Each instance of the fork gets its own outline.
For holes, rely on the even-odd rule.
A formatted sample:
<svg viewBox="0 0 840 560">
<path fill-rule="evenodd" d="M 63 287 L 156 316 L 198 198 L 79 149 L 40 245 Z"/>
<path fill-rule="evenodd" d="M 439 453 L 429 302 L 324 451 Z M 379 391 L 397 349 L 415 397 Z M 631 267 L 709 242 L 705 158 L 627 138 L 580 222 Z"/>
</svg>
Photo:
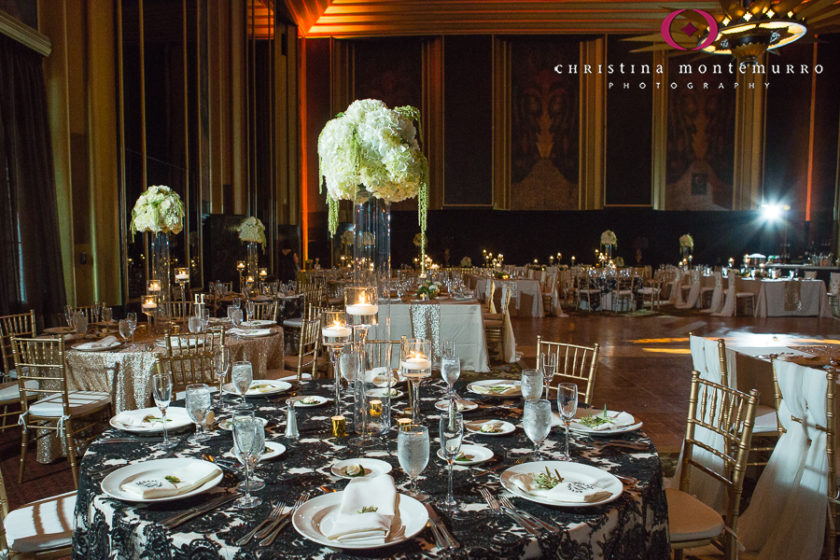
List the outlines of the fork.
<svg viewBox="0 0 840 560">
<path fill-rule="evenodd" d="M 500 505 L 499 502 L 488 489 L 480 486 L 479 491 L 491 509 L 498 514 L 503 513 L 512 519 L 534 536 L 539 536 L 539 530 L 514 511 Z"/>
<path fill-rule="evenodd" d="M 260 546 L 268 546 L 272 544 L 279 533 L 290 521 L 296 512 L 309 497 L 309 491 L 306 491 L 299 496 L 292 509 L 285 516 L 281 518 L 282 520 L 277 522 L 275 526 L 271 531 L 270 534 L 260 541 Z"/>
<path fill-rule="evenodd" d="M 556 523 L 545 521 L 527 511 L 516 509 L 510 500 L 506 495 L 501 495 L 500 498 L 501 505 L 509 509 L 514 511 L 529 521 L 530 521 L 553 533 L 559 533 L 561 529 Z"/>
<path fill-rule="evenodd" d="M 254 528 L 236 542 L 237 546 L 242 546 L 248 543 L 253 538 L 255 534 L 268 524 L 273 522 L 279 520 L 285 507 L 282 503 L 274 505 L 268 517 L 263 520 Z"/>
</svg>

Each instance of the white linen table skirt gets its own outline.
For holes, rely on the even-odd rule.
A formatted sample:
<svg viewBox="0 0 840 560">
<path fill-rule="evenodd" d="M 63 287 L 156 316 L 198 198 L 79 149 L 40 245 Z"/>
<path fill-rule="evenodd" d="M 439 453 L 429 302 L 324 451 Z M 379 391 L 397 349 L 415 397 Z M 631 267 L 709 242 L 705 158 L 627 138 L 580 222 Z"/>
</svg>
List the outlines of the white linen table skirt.
<svg viewBox="0 0 840 560">
<path fill-rule="evenodd" d="M 755 312 L 755 317 L 796 316 L 808 316 L 831 317 L 832 313 L 828 303 L 827 292 L 825 284 L 822 280 L 762 280 Z M 799 284 L 799 306 L 786 305 L 786 292 L 794 282 Z"/>
</svg>

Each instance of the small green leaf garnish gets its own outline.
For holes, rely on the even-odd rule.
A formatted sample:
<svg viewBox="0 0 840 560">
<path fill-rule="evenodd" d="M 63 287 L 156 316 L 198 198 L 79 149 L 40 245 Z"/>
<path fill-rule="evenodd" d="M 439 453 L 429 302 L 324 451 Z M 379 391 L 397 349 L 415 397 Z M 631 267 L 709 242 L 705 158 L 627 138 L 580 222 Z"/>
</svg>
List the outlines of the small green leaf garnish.
<svg viewBox="0 0 840 560">
<path fill-rule="evenodd" d="M 535 478 L 534 482 L 539 489 L 549 490 L 553 488 L 563 480 L 555 470 L 555 475 L 551 474 L 547 467 L 545 469 L 546 473 L 541 473 Z"/>
<path fill-rule="evenodd" d="M 378 506 L 364 506 L 356 513 L 361 514 L 370 512 L 374 512 L 378 511 Z"/>
<path fill-rule="evenodd" d="M 461 452 L 455 459 L 455 461 L 459 461 L 466 462 L 472 461 L 474 459 L 474 455 L 468 455 Z"/>
<path fill-rule="evenodd" d="M 348 465 L 345 469 L 345 475 L 349 477 L 360 477 L 365 476 L 366 472 L 364 468 L 361 464 L 357 464 L 353 465 Z"/>
<path fill-rule="evenodd" d="M 163 423 L 163 419 L 155 416 L 153 415 L 147 415 L 147 416 L 143 418 L 143 423 L 151 423 L 156 422 Z M 167 418 L 165 422 L 172 422 L 172 419 Z"/>
<path fill-rule="evenodd" d="M 166 480 L 174 485 L 179 483 L 182 481 L 177 477 L 172 475 L 168 475 L 164 477 L 165 479 Z"/>
</svg>

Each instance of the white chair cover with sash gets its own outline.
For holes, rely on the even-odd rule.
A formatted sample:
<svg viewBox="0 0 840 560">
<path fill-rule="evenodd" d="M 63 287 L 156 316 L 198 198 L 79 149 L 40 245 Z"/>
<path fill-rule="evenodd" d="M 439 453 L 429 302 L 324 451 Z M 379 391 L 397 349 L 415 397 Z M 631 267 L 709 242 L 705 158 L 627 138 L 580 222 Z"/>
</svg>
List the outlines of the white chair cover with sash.
<svg viewBox="0 0 840 560">
<path fill-rule="evenodd" d="M 692 270 L 690 273 L 690 288 L 689 293 L 685 301 L 676 303 L 676 308 L 687 309 L 695 307 L 699 301 L 701 276 L 699 270 Z M 681 294 L 676 297 L 681 298 Z"/>
<path fill-rule="evenodd" d="M 721 310 L 724 304 L 724 294 L 722 273 L 719 270 L 714 273 L 714 288 L 710 305 L 708 308 L 702 310 L 702 312 L 716 314 Z"/>
<path fill-rule="evenodd" d="M 737 287 L 736 283 L 737 279 L 737 273 L 730 269 L 727 276 L 728 281 L 725 299 L 722 309 L 720 311 L 712 313 L 715 316 L 719 316 L 730 317 L 735 315 L 737 299 L 736 295 L 737 291 Z"/>
<path fill-rule="evenodd" d="M 672 283 L 670 293 L 669 302 L 667 303 L 680 307 L 683 303 L 683 297 L 681 287 L 684 277 L 684 271 L 678 268 L 675 272 L 675 277 Z"/>
<path fill-rule="evenodd" d="M 750 505 L 740 517 L 739 528 L 740 539 L 748 551 L 757 551 L 759 560 L 815 560 L 820 558 L 824 538 L 827 504 L 827 476 L 826 433 L 815 426 L 825 426 L 827 378 L 824 371 L 781 360 L 775 360 L 774 364 L 782 397 L 779 412 L 779 419 L 786 432 L 782 434 L 756 486 Z M 792 421 L 791 416 L 804 419 L 803 423 Z"/>
</svg>

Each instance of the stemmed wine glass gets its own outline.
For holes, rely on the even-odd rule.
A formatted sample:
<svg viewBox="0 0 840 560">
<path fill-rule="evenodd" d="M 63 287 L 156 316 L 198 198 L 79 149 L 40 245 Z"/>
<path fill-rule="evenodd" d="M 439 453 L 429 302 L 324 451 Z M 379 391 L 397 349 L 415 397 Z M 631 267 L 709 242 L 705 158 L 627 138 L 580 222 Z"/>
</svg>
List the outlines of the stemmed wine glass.
<svg viewBox="0 0 840 560">
<path fill-rule="evenodd" d="M 450 341 L 444 344 L 443 353 L 441 359 L 441 376 L 447 384 L 447 399 L 451 400 L 454 396 L 453 392 L 455 382 L 459 379 L 461 368 L 460 361 L 454 350 L 454 344 Z"/>
<path fill-rule="evenodd" d="M 464 428 L 463 415 L 457 412 L 457 408 L 454 403 L 450 403 L 449 410 L 441 415 L 439 429 L 440 442 L 441 450 L 448 464 L 448 488 L 446 497 L 442 503 L 452 512 L 457 504 L 453 494 L 453 465 L 461 449 Z"/>
<path fill-rule="evenodd" d="M 214 371 L 219 383 L 218 404 L 220 411 L 224 407 L 223 394 L 223 384 L 231 362 L 231 358 L 230 349 L 226 347 L 220 347 L 215 350 L 213 361 L 214 367 Z"/>
<path fill-rule="evenodd" d="M 578 389 L 576 384 L 572 383 L 560 383 L 558 386 L 557 401 L 558 410 L 563 418 L 565 429 L 565 435 L 563 451 L 563 460 L 571 460 L 569 445 L 569 428 L 570 422 L 577 412 L 578 394 Z"/>
<path fill-rule="evenodd" d="M 233 363 L 231 371 L 232 384 L 242 398 L 241 403 L 236 406 L 237 409 L 249 409 L 254 406 L 247 402 L 245 396 L 253 380 L 253 372 L 251 363 L 247 361 L 238 361 Z"/>
<path fill-rule="evenodd" d="M 236 501 L 235 505 L 242 509 L 253 509 L 262 503 L 261 499 L 250 494 L 252 489 L 251 480 L 252 473 L 265 447 L 265 435 L 263 423 L 252 415 L 238 415 L 233 418 L 232 429 L 237 455 L 244 465 L 246 480 L 239 485 L 239 489 L 245 491 L 245 495 Z"/>
<path fill-rule="evenodd" d="M 209 385 L 202 383 L 197 384 L 191 384 L 186 387 L 185 407 L 190 418 L 196 425 L 196 432 L 192 439 L 197 442 L 204 441 L 212 436 L 204 431 L 204 423 L 211 406 L 211 397 Z"/>
<path fill-rule="evenodd" d="M 427 497 L 416 491 L 416 478 L 428 465 L 430 445 L 428 427 L 416 423 L 406 425 L 399 430 L 397 446 L 398 458 L 400 466 L 409 478 L 411 490 L 408 494 L 417 499 L 423 499 Z"/>
<path fill-rule="evenodd" d="M 118 323 L 118 330 L 120 335 L 122 339 L 126 342 L 130 339 L 131 335 L 133 334 L 130 328 L 130 322 L 126 319 L 121 319 Z"/>
<path fill-rule="evenodd" d="M 134 333 L 136 332 L 137 324 L 138 320 L 136 312 L 127 312 L 126 315 L 126 319 L 129 324 L 129 332 L 130 340 L 133 344 L 134 340 Z"/>
<path fill-rule="evenodd" d="M 541 358 L 540 362 L 542 370 L 545 386 L 545 398 L 550 399 L 550 385 L 556 372 L 557 360 L 557 353 L 546 352 L 541 354 Z"/>
<path fill-rule="evenodd" d="M 549 400 L 545 399 L 540 399 L 524 402 L 523 411 L 523 420 L 524 430 L 529 439 L 534 443 L 534 450 L 532 456 L 532 461 L 540 461 L 539 448 L 550 432 L 551 426 L 551 404 Z"/>
<path fill-rule="evenodd" d="M 153 396 L 156 406 L 161 410 L 163 429 L 163 441 L 159 444 L 158 448 L 163 449 L 168 449 L 177 444 L 169 440 L 168 433 L 166 413 L 172 397 L 172 380 L 170 375 L 166 374 L 155 374 L 152 376 L 153 390 Z"/>
</svg>

